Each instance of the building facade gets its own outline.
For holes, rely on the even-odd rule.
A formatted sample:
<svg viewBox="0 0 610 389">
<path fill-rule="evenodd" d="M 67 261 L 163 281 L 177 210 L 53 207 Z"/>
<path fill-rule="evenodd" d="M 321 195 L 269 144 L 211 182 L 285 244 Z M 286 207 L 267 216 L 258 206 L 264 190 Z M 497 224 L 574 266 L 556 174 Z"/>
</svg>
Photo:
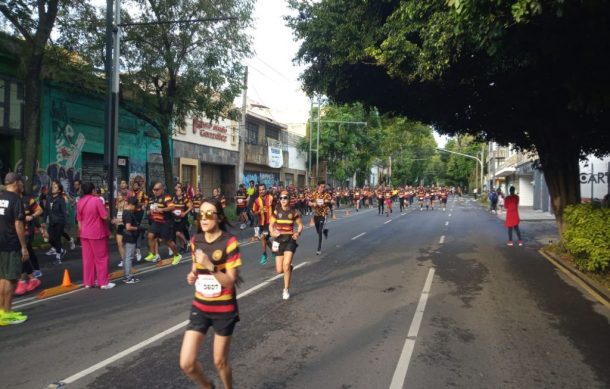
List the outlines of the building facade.
<svg viewBox="0 0 610 389">
<path fill-rule="evenodd" d="M 220 188 L 221 192 L 231 196 L 235 191 L 235 174 L 239 161 L 238 146 L 238 124 L 234 121 L 222 118 L 215 122 L 205 118 L 191 117 L 187 119 L 184 127 L 175 129 L 173 137 L 173 157 L 174 175 L 176 179 L 186 185 L 191 185 L 195 188 L 200 188 L 204 196 L 211 196 L 214 188 Z"/>
</svg>

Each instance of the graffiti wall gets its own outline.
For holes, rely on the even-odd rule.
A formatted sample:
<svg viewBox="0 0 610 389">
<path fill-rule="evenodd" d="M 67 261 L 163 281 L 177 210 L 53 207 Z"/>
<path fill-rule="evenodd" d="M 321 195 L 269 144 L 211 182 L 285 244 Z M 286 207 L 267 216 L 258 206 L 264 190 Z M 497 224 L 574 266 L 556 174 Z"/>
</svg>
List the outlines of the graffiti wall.
<svg viewBox="0 0 610 389">
<path fill-rule="evenodd" d="M 65 191 L 71 195 L 75 195 L 73 185 L 76 179 L 90 178 L 89 176 L 97 174 L 96 185 L 103 187 L 108 185 L 103 164 L 104 146 L 104 100 L 76 94 L 55 86 L 46 86 L 42 105 L 41 130 L 41 158 L 37 175 L 33 177 L 35 190 L 39 191 L 45 187 L 49 187 L 51 180 L 58 179 L 63 185 Z M 120 178 L 142 181 L 146 180 L 146 168 L 149 154 L 160 154 L 160 142 L 156 135 L 158 131 L 148 123 L 125 110 L 121 110 L 119 124 L 119 132 L 118 149 Z"/>
<path fill-rule="evenodd" d="M 244 182 L 243 182 L 246 187 L 249 185 L 250 179 L 256 183 L 264 183 L 266 186 L 268 188 L 279 185 L 279 173 L 254 172 L 250 171 L 244 171 Z"/>
</svg>

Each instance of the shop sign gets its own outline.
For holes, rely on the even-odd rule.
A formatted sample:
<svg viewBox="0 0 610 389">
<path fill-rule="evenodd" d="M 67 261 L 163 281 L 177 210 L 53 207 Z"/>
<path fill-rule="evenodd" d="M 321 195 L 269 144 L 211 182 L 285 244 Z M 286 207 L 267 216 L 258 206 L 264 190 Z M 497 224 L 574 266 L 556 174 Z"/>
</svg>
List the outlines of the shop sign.
<svg viewBox="0 0 610 389">
<path fill-rule="evenodd" d="M 192 118 L 192 134 L 198 134 L 202 137 L 218 140 L 226 142 L 228 137 L 228 129 L 225 127 L 220 125 L 208 123 L 201 120 L 197 118 Z"/>
<path fill-rule="evenodd" d="M 283 158 L 282 149 L 279 147 L 269 146 L 268 149 L 268 165 L 273 168 L 281 168 L 283 165 Z"/>
</svg>

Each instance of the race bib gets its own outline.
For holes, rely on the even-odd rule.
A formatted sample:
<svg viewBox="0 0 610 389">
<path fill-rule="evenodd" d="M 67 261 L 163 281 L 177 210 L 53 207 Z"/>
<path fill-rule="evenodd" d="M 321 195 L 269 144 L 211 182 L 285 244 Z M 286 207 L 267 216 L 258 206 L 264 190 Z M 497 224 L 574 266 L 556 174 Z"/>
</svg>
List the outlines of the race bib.
<svg viewBox="0 0 610 389">
<path fill-rule="evenodd" d="M 242 204 L 244 203 L 244 200 L 242 199 L 237 199 L 237 203 L 241 205 Z"/>
<path fill-rule="evenodd" d="M 181 215 L 181 210 L 174 210 L 173 213 L 174 215 L 180 217 Z"/>
<path fill-rule="evenodd" d="M 324 204 L 324 199 L 316 199 L 316 204 L 319 206 L 323 206 Z"/>
<path fill-rule="evenodd" d="M 122 220 L 123 213 L 122 209 L 121 211 L 118 211 L 117 214 L 117 219 Z"/>
<path fill-rule="evenodd" d="M 272 246 L 272 252 L 277 252 L 279 251 L 280 243 L 277 241 L 273 241 Z"/>
<path fill-rule="evenodd" d="M 202 295 L 207 298 L 213 298 L 221 296 L 222 287 L 220 283 L 216 279 L 213 275 L 209 274 L 199 274 L 195 284 L 196 291 Z"/>
</svg>

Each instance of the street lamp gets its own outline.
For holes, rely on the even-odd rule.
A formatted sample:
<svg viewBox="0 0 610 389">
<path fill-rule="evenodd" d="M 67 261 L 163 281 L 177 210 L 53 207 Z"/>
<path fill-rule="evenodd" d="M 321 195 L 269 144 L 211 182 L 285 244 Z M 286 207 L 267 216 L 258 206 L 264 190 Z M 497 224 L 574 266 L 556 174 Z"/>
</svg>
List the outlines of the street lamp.
<svg viewBox="0 0 610 389">
<path fill-rule="evenodd" d="M 449 153 L 458 155 L 476 160 L 479 163 L 480 167 L 480 178 L 481 192 L 483 189 L 483 181 L 484 179 L 483 174 L 484 164 L 482 160 L 475 156 L 458 152 L 453 151 L 439 148 L 437 148 L 437 150 Z"/>
</svg>

